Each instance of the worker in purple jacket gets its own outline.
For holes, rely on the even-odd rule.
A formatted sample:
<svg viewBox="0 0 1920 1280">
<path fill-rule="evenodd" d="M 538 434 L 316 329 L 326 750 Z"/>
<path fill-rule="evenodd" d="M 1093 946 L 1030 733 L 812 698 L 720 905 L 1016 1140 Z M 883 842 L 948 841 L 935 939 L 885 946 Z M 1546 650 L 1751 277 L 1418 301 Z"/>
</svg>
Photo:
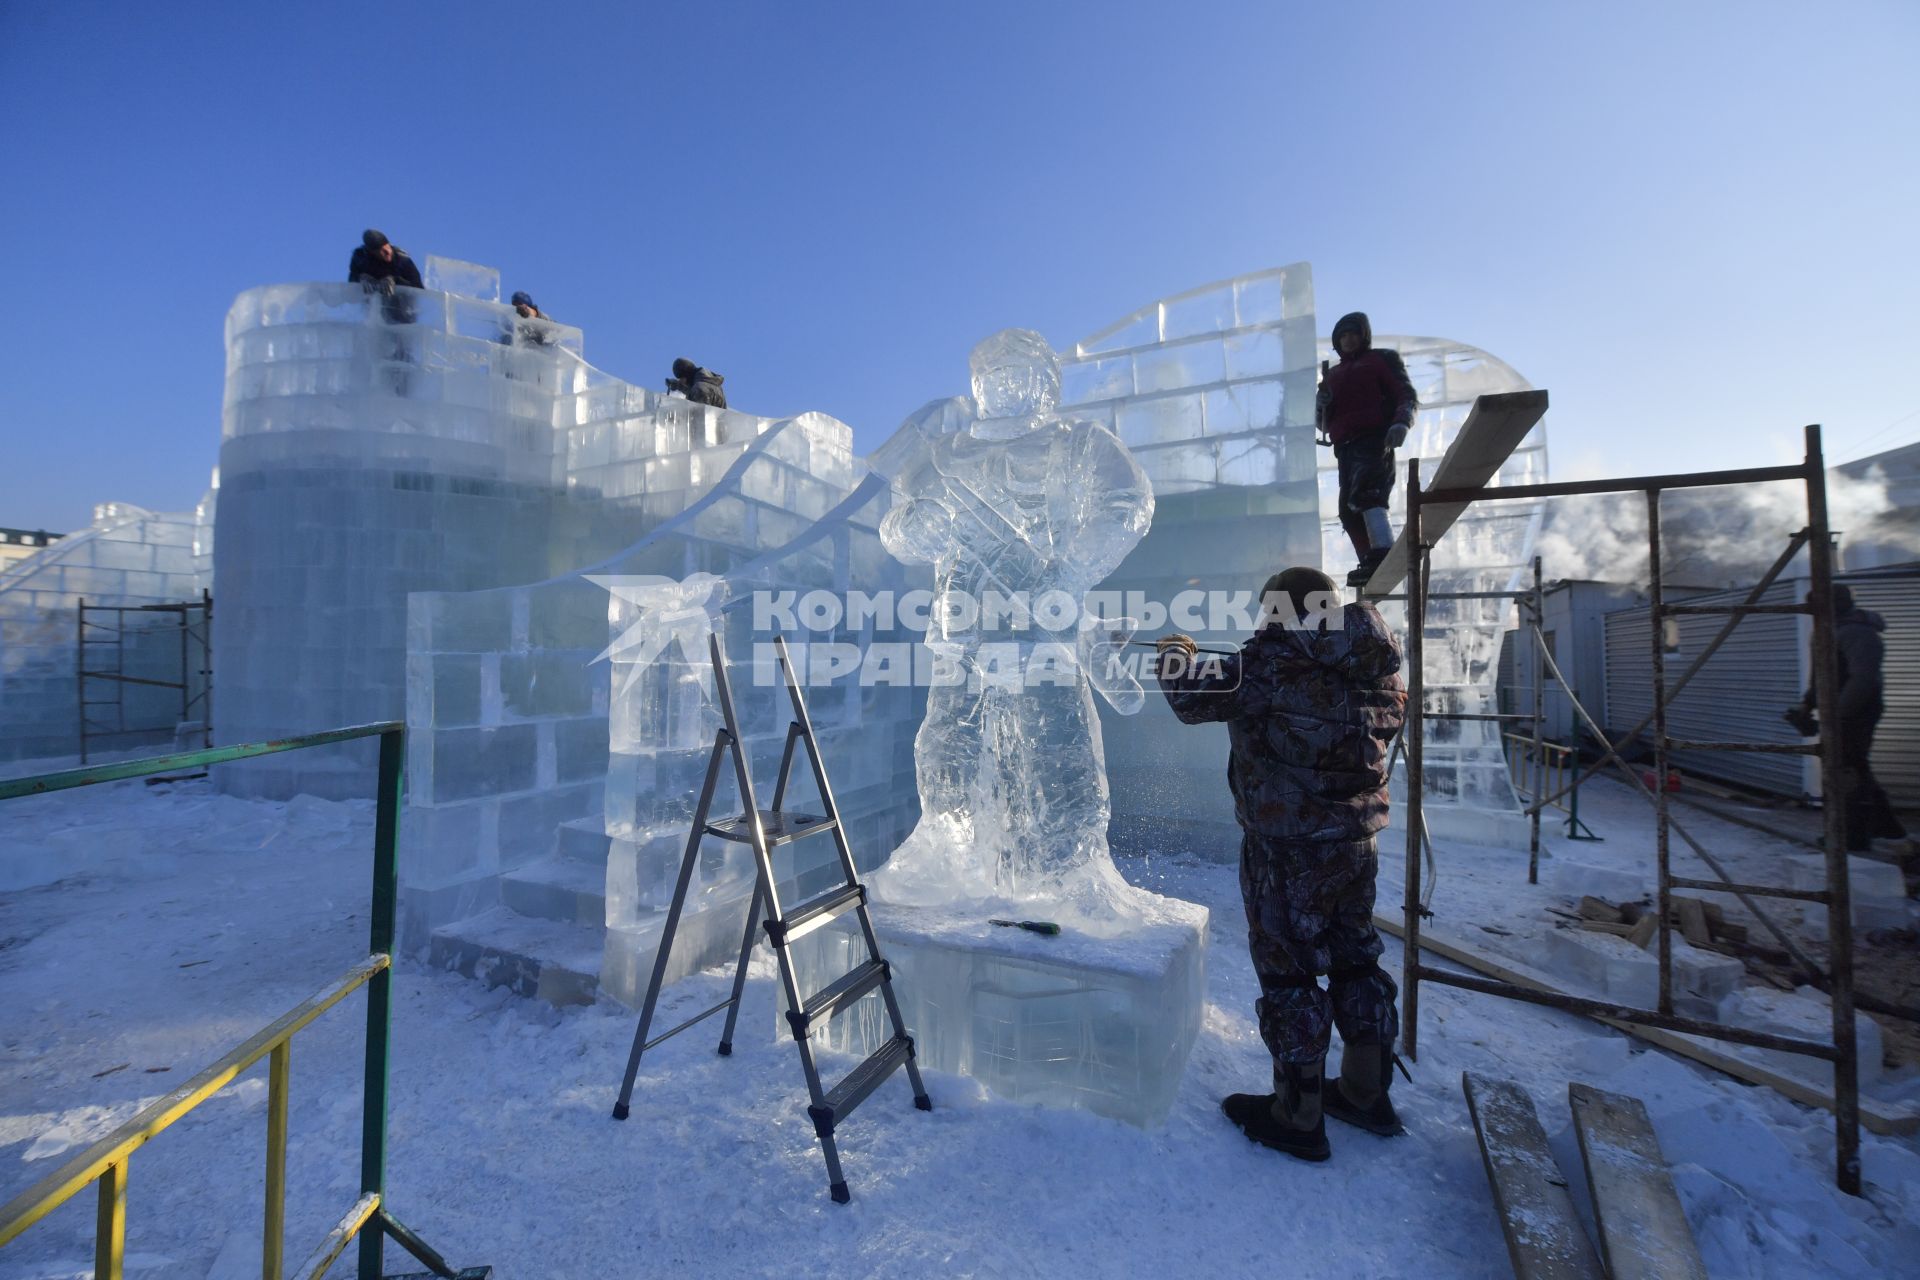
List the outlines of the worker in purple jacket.
<svg viewBox="0 0 1920 1280">
<path fill-rule="evenodd" d="M 1333 328 L 1332 341 L 1340 363 L 1325 370 L 1316 399 L 1316 426 L 1322 438 L 1335 449 L 1339 475 L 1338 517 L 1356 552 L 1358 563 L 1346 580 L 1350 586 L 1364 586 L 1392 547 L 1394 537 L 1387 510 L 1395 480 L 1395 450 L 1404 443 L 1419 403 L 1400 355 L 1393 350 L 1373 348 L 1370 322 L 1363 311 L 1343 315 Z"/>
</svg>

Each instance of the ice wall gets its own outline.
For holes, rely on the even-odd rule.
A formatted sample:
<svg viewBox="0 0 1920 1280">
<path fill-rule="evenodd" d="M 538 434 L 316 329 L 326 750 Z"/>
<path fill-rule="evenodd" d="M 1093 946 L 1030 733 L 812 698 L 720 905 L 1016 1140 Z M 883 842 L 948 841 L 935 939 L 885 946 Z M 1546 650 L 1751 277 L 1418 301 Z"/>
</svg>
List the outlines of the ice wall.
<svg viewBox="0 0 1920 1280">
<path fill-rule="evenodd" d="M 1333 352 L 1315 339 L 1311 268 L 1298 264 L 1188 291 L 1152 305 L 1078 345 L 1063 361 L 1066 406 L 1110 423 L 1153 478 L 1158 504 L 1153 529 L 1104 587 L 1144 591 L 1146 599 L 1171 607 L 1184 590 L 1258 590 L 1269 573 L 1292 564 L 1318 564 L 1340 579 L 1353 558 L 1336 518 L 1337 477 L 1331 450 L 1314 446 L 1312 412 L 1317 362 Z M 1144 714 L 1125 720 L 1108 715 L 1103 726 L 1115 804 L 1111 833 L 1116 850 L 1184 849 L 1222 858 L 1234 857 L 1240 837 L 1224 782 L 1226 734 L 1219 726 L 1182 726 L 1152 698 Z M 1423 405 L 1400 457 L 1441 458 L 1479 395 L 1530 387 L 1510 366 L 1476 347 L 1436 337 L 1376 337 L 1376 344 L 1401 350 Z M 1429 610 L 1428 709 L 1491 712 L 1500 631 L 1513 615 L 1510 603 L 1442 600 Z M 1429 722 L 1427 804 L 1450 811 L 1462 833 L 1486 834 L 1474 814 L 1511 814 L 1517 807 L 1492 723 Z M 1435 550 L 1434 591 L 1505 590 L 1520 584 L 1541 519 L 1538 503 L 1476 506 Z M 1155 619 L 1147 610 L 1142 635 L 1180 629 L 1211 643 L 1236 643 L 1246 637 L 1204 613 Z M 1513 484 L 1546 478 L 1544 423 L 1502 467 L 1499 482 Z M 1404 517 L 1403 482 L 1391 507 L 1396 530 Z M 1382 610 L 1396 630 L 1405 625 L 1397 605 Z"/>
<path fill-rule="evenodd" d="M 143 605 L 197 600 L 209 581 L 207 560 L 196 555 L 199 526 L 194 512 L 158 513 L 123 503 L 98 505 L 92 523 L 0 572 L 0 759 L 20 759 L 77 753 L 79 722 L 77 605 Z M 178 717 L 179 691 L 124 684 L 123 714 L 100 707 L 89 712 L 92 730 L 160 726 L 159 735 L 132 735 L 103 740 L 103 745 L 126 747 L 169 737 Z M 126 644 L 117 659 L 126 674 L 170 681 L 179 677 L 177 618 L 127 616 Z M 90 640 L 105 642 L 117 620 L 107 614 L 100 629 L 90 625 Z M 89 681 L 89 697 L 105 698 L 110 690 L 101 682 Z M 113 669 L 104 644 L 95 649 L 105 669 Z M 201 509 L 211 511 L 211 494 Z"/>
<path fill-rule="evenodd" d="M 1148 637 L 1180 629 L 1208 643 L 1235 644 L 1247 636 L 1207 614 L 1203 593 L 1212 589 L 1256 593 L 1276 568 L 1319 562 L 1320 519 L 1312 425 L 1316 359 L 1311 268 L 1303 263 L 1219 282 L 1160 300 L 1082 342 L 1062 356 L 1063 414 L 1107 424 L 1129 448 L 1152 482 L 1156 505 L 1152 528 L 1101 588 L 1141 593 L 1147 608 L 1126 607 Z M 1239 835 L 1225 781 L 1227 737 L 1224 725 L 1182 726 L 1152 689 L 1141 714 L 1125 718 L 1102 707 L 1102 733 L 1113 800 L 1110 834 L 1115 851 L 1193 850 L 1224 858 L 1237 852 Z M 1165 616 L 1184 593 L 1200 593 L 1200 615 Z"/>
<path fill-rule="evenodd" d="M 1525 838 L 1523 830 L 1500 817 L 1519 812 L 1496 722 L 1429 719 L 1424 735 L 1424 801 L 1431 830 L 1495 842 Z M 1503 361 L 1478 348 L 1445 338 L 1375 335 L 1375 345 L 1401 352 L 1421 405 L 1398 463 L 1403 469 L 1409 456 L 1431 461 L 1427 478 L 1456 437 L 1477 396 L 1531 389 L 1531 384 Z M 1514 625 L 1515 606 L 1508 600 L 1432 600 L 1428 609 L 1425 670 L 1426 707 L 1429 712 L 1492 713 L 1498 711 L 1496 692 L 1498 653 L 1503 632 Z M 1481 503 L 1469 508 L 1433 550 L 1430 579 L 1432 593 L 1506 591 L 1530 585 L 1533 547 L 1545 508 L 1543 502 Z M 1337 521 L 1337 468 L 1329 448 L 1319 470 L 1325 564 L 1332 573 L 1352 566 L 1352 549 Z M 1508 458 L 1491 484 L 1508 486 L 1547 480 L 1546 425 L 1543 419 Z M 1404 525 L 1404 473 L 1395 488 L 1390 511 L 1396 532 Z M 1383 603 L 1382 616 L 1403 636 L 1406 619 L 1403 604 Z M 1396 767 L 1394 790 L 1401 794 L 1403 769 Z M 1321 358 L 1334 358 L 1330 345 L 1322 345 Z"/>
<path fill-rule="evenodd" d="M 710 703 L 659 696 L 685 674 L 677 649 L 636 671 L 633 651 L 616 648 L 611 664 L 593 661 L 639 619 L 634 592 L 609 585 L 717 576 L 717 599 L 737 604 L 724 614 L 744 731 L 770 787 L 766 744 L 783 742 L 787 716 L 750 676 L 753 590 L 884 589 L 905 579 L 880 548 L 874 528 L 885 509 L 885 489 L 853 456 L 847 426 L 812 414 L 778 423 L 731 414 L 716 420 L 735 436 L 734 460 L 698 499 L 617 555 L 545 582 L 470 593 L 418 593 L 412 598 L 409 649 L 410 807 L 403 901 L 409 943 L 431 942 L 443 961 L 469 968 L 493 947 L 532 973 L 559 948 L 590 967 L 615 997 L 636 1001 L 654 951 L 716 723 Z M 912 689 L 862 690 L 850 681 L 813 691 L 816 726 L 857 851 L 876 860 L 911 824 L 916 811 L 905 752 L 919 708 Z M 749 879 L 729 848 L 706 860 L 675 951 L 683 970 L 737 948 Z M 611 488 L 637 484 L 641 500 L 675 492 L 645 490 L 648 456 L 625 445 L 639 429 L 618 423 L 575 433 Z M 673 400 L 651 425 L 678 445 L 693 406 Z M 681 453 L 691 469 L 713 463 L 718 445 Z M 730 778 L 719 805 L 734 805 Z"/>
<path fill-rule="evenodd" d="M 773 633 L 788 634 L 822 757 L 856 863 L 864 872 L 880 864 L 912 827 L 919 814 L 912 774 L 912 745 L 925 703 L 925 690 L 905 681 L 863 680 L 860 668 L 836 669 L 828 653 L 892 645 L 905 650 L 919 639 L 887 614 L 856 619 L 846 612 L 819 628 L 756 627 L 755 600 L 818 591 L 844 601 L 851 590 L 901 595 L 919 585 L 918 577 L 885 553 L 877 531 L 890 502 L 886 481 L 861 469 L 862 481 L 846 499 L 787 544 L 731 567 L 712 565 L 719 578 L 709 596 L 731 669 L 736 710 L 762 805 L 769 805 L 791 714 L 787 695 L 770 656 Z M 610 839 L 603 990 L 631 1004 L 642 996 L 719 721 L 701 650 L 675 645 L 640 667 L 617 656 L 605 827 Z M 695 877 L 669 977 L 735 958 L 754 872 L 748 846 L 708 840 Z M 824 890 L 838 874 L 831 842 L 821 839 L 782 846 L 774 856 L 784 899 L 791 902 Z M 807 809 L 817 796 L 803 758 L 797 763 L 786 807 Z M 724 768 L 714 813 L 730 817 L 741 809 L 734 780 Z M 616 602 L 610 620 L 617 639 L 637 620 L 631 599 Z"/>
<path fill-rule="evenodd" d="M 405 716 L 407 594 L 419 591 L 470 591 L 546 579 L 611 555 L 705 494 L 769 421 L 646 391 L 594 368 L 581 358 L 579 330 L 521 318 L 497 301 L 497 274 L 472 264 L 430 259 L 429 281 L 481 295 L 402 289 L 390 300 L 345 284 L 273 285 L 241 294 L 228 317 L 216 645 L 221 660 L 216 734 L 228 743 Z M 230 769 L 223 784 L 246 793 L 366 795 L 372 784 L 371 747 L 358 746 L 270 758 Z"/>
</svg>

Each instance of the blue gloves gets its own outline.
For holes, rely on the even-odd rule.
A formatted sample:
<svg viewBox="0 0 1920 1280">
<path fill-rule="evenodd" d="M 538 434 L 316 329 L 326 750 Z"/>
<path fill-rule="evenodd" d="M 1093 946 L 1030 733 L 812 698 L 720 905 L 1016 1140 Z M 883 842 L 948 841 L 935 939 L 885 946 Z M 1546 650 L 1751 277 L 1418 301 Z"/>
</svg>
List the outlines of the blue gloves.
<svg viewBox="0 0 1920 1280">
<path fill-rule="evenodd" d="M 1394 423 L 1387 431 L 1385 437 L 1387 449 L 1396 449 L 1403 445 L 1408 435 L 1408 425 L 1401 423 Z"/>
</svg>

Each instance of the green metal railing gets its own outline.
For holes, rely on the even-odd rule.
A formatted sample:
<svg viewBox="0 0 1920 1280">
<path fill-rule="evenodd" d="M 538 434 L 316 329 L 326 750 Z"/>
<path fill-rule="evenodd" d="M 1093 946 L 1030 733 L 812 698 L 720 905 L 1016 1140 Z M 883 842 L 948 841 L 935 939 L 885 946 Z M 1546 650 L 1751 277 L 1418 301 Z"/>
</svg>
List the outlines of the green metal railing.
<svg viewBox="0 0 1920 1280">
<path fill-rule="evenodd" d="M 396 929 L 399 813 L 403 797 L 405 727 L 399 722 L 383 722 L 276 740 L 104 764 L 0 782 L 0 801 L 373 737 L 380 738 L 369 954 L 340 978 L 220 1058 L 175 1091 L 149 1105 L 0 1208 L 0 1247 L 93 1184 L 98 1186 L 95 1274 L 98 1280 L 122 1280 L 128 1166 L 132 1153 L 266 1056 L 270 1060 L 262 1270 L 265 1280 L 283 1277 L 287 1101 L 292 1037 L 362 985 L 367 991 L 360 1197 L 296 1273 L 302 1277 L 320 1277 L 357 1236 L 359 1280 L 381 1280 L 384 1239 L 391 1236 L 435 1275 L 452 1280 L 481 1280 L 491 1272 L 486 1266 L 457 1271 L 387 1211 L 385 1193 L 392 957 Z"/>
<path fill-rule="evenodd" d="M 1579 767 L 1578 753 L 1574 748 L 1520 734 L 1504 733 L 1502 737 L 1510 774 L 1529 801 L 1529 812 L 1535 807 L 1554 808 L 1567 816 L 1566 838 L 1579 841 L 1601 841 L 1579 816 L 1579 778 L 1575 777 L 1569 786 L 1567 777 Z"/>
</svg>

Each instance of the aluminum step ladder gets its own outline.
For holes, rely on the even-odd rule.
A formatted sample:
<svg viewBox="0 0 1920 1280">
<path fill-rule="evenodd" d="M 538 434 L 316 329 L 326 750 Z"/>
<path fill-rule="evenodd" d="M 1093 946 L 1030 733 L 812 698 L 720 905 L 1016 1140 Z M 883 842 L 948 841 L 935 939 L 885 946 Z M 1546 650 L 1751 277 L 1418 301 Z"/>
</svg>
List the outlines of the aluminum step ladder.
<svg viewBox="0 0 1920 1280">
<path fill-rule="evenodd" d="M 764 929 L 776 955 L 787 1008 L 786 1017 L 795 1039 L 810 1098 L 807 1110 L 822 1147 L 834 1202 L 850 1200 L 835 1141 L 836 1128 L 897 1069 L 904 1067 L 919 1110 L 932 1108 L 916 1064 L 914 1042 L 903 1025 L 887 962 L 882 958 L 857 870 L 842 826 L 784 637 L 775 637 L 775 651 L 793 709 L 770 810 L 759 810 L 731 695 L 724 653 L 718 633 L 709 637 L 713 676 L 725 727 L 717 732 L 673 897 L 663 929 L 613 1117 L 625 1121 L 643 1052 L 723 1009 L 729 1011 L 717 1052 L 729 1056 L 755 933 L 764 909 Z M 703 840 L 707 835 L 752 846 L 757 876 L 730 998 L 655 1037 L 648 1037 L 674 938 Z M 893 1036 L 831 1089 L 823 1089 L 809 1032 L 876 989 L 882 994 Z M 869 958 L 818 992 L 802 997 L 787 945 L 850 912 L 857 916 Z M 780 902 L 771 857 L 775 847 L 825 833 L 833 836 L 844 881 L 816 898 L 790 907 Z M 804 745 L 825 814 L 789 812 L 784 807 L 797 744 Z M 744 814 L 723 821 L 707 820 L 725 756 L 732 755 Z"/>
</svg>

